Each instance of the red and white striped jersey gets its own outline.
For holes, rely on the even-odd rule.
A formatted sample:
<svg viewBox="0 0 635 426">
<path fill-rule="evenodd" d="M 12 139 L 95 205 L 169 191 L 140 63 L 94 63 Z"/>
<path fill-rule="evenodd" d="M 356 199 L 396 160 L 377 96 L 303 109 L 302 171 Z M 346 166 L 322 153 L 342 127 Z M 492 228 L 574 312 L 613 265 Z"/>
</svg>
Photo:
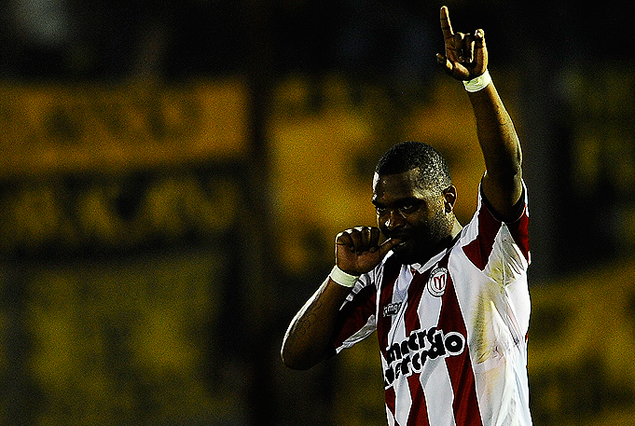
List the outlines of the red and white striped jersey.
<svg viewBox="0 0 635 426">
<path fill-rule="evenodd" d="M 341 309 L 334 345 L 336 353 L 351 346 L 377 330 L 385 388 L 386 411 L 389 425 L 476 426 L 527 426 L 531 424 L 527 371 L 527 336 L 530 312 L 530 301 L 527 280 L 527 269 L 530 262 L 528 243 L 528 215 L 526 191 L 524 197 L 524 208 L 518 220 L 504 224 L 492 215 L 479 191 L 478 209 L 470 222 L 462 230 L 450 247 L 432 258 L 424 265 L 403 265 L 398 263 L 390 253 L 378 267 L 361 277 Z"/>
</svg>

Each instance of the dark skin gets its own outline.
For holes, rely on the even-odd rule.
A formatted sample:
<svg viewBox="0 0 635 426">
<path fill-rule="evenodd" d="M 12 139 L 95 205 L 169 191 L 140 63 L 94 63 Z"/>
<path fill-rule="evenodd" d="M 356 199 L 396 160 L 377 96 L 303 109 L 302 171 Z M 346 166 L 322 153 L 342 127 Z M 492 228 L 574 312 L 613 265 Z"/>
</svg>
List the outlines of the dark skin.
<svg viewBox="0 0 635 426">
<path fill-rule="evenodd" d="M 418 169 L 399 174 L 375 176 L 373 184 L 373 202 L 377 211 L 377 227 L 355 227 L 342 232 L 336 238 L 335 251 L 336 265 L 345 272 L 358 276 L 371 270 L 378 265 L 391 249 L 403 264 L 425 263 L 429 258 L 447 247 L 453 238 L 462 229 L 453 211 L 457 195 L 454 186 L 443 189 L 422 187 L 417 179 Z M 514 126 L 494 86 L 490 84 L 480 91 L 468 94 L 476 118 L 477 134 L 487 169 L 482 181 L 483 191 L 499 218 L 514 220 L 515 206 L 522 195 L 521 150 Z M 307 369 L 324 359 L 329 354 L 329 346 L 339 308 L 351 290 L 327 278 L 316 292 L 292 320 L 284 339 L 281 354 L 284 364 L 293 369 Z M 440 12 L 440 21 L 445 43 L 445 53 L 437 55 L 437 60 L 447 74 L 458 80 L 470 80 L 481 75 L 487 70 L 488 56 L 483 30 L 478 30 L 472 34 L 453 32 L 448 10 L 444 5 Z"/>
<path fill-rule="evenodd" d="M 425 263 L 428 259 L 447 246 L 452 239 L 460 232 L 461 226 L 454 215 L 453 209 L 456 198 L 456 189 L 452 185 L 444 190 L 436 188 L 427 188 L 421 185 L 419 169 L 414 169 L 404 173 L 391 175 L 375 175 L 373 187 L 373 203 L 376 209 L 378 227 L 384 237 L 399 241 L 392 249 L 400 262 L 404 264 Z"/>
</svg>

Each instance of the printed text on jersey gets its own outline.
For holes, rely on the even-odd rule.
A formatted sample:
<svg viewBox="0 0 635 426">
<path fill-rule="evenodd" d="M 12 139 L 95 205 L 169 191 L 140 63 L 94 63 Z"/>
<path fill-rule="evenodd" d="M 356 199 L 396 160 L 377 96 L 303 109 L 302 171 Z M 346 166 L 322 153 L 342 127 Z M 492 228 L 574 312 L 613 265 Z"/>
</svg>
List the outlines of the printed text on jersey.
<svg viewBox="0 0 635 426">
<path fill-rule="evenodd" d="M 466 339 L 462 334 L 454 331 L 446 333 L 442 330 L 432 328 L 428 330 L 415 330 L 403 341 L 394 343 L 386 348 L 386 360 L 388 367 L 384 372 L 384 384 L 386 389 L 392 386 L 395 380 L 402 376 L 407 377 L 415 373 L 420 373 L 427 361 L 459 355 L 464 352 Z"/>
</svg>

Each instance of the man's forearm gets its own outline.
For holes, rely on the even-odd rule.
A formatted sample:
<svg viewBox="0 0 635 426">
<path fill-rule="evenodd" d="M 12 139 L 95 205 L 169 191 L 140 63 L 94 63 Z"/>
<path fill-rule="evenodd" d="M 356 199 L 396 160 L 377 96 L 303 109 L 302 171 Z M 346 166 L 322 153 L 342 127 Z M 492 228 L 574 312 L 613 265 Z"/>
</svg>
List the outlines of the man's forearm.
<svg viewBox="0 0 635 426">
<path fill-rule="evenodd" d="M 478 140 L 481 146 L 488 171 L 495 174 L 514 174 L 520 171 L 522 158 L 520 145 L 514 124 L 505 107 L 492 81 L 484 90 L 468 94 L 472 105 L 476 119 Z"/>
<path fill-rule="evenodd" d="M 327 279 L 296 315 L 292 321 L 284 337 L 281 353 L 284 364 L 292 369 L 308 369 L 323 360 L 328 354 L 328 346 L 332 338 L 338 311 L 351 289 L 335 283 L 331 279 Z"/>
<path fill-rule="evenodd" d="M 478 140 L 482 150 L 487 170 L 487 174 L 484 180 L 484 191 L 498 212 L 504 215 L 508 214 L 520 197 L 522 190 L 521 178 L 522 152 L 516 129 L 493 83 L 490 83 L 487 87 L 477 92 L 469 93 L 469 98 L 473 107 L 476 120 Z"/>
</svg>

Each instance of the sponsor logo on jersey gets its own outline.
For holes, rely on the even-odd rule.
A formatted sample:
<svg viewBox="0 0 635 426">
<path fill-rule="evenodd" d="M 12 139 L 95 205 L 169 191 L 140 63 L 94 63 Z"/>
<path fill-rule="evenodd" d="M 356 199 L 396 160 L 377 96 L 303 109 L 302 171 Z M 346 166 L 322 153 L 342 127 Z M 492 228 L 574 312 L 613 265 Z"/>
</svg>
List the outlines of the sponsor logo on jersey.
<svg viewBox="0 0 635 426">
<path fill-rule="evenodd" d="M 432 296 L 439 297 L 443 296 L 445 293 L 447 284 L 448 276 L 448 270 L 444 267 L 438 267 L 431 271 L 429 279 L 427 283 L 427 288 L 429 292 Z"/>
<path fill-rule="evenodd" d="M 386 389 L 390 388 L 399 377 L 407 377 L 415 373 L 420 373 L 426 363 L 432 360 L 445 358 L 460 355 L 466 348 L 466 337 L 456 331 L 446 332 L 432 328 L 427 330 L 417 330 L 412 332 L 409 337 L 398 343 L 394 343 L 386 348 L 386 360 L 388 367 L 384 372 L 384 384 Z"/>
<path fill-rule="evenodd" d="M 398 302 L 396 303 L 392 303 L 387 305 L 383 307 L 383 317 L 391 316 L 397 314 L 402 304 L 402 302 Z"/>
</svg>

